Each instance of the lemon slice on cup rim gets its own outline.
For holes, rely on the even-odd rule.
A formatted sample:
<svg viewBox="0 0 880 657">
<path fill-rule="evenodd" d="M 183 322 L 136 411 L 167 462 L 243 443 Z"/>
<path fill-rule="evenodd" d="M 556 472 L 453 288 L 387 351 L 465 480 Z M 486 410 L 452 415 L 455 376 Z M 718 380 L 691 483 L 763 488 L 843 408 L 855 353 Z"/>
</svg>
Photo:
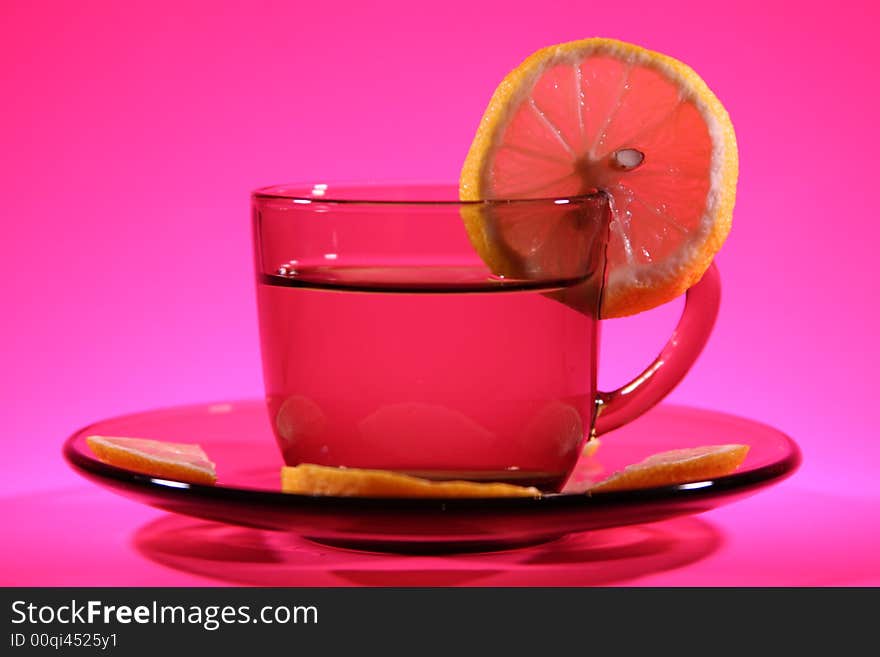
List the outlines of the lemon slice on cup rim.
<svg viewBox="0 0 880 657">
<path fill-rule="evenodd" d="M 636 314 L 674 299 L 700 280 L 730 231 L 738 173 L 738 156 L 734 130 L 726 109 L 695 71 L 676 59 L 618 40 L 593 38 L 542 48 L 506 76 L 494 93 L 480 123 L 461 172 L 459 194 L 464 201 L 575 197 L 599 191 L 607 195 L 612 215 L 608 227 L 606 280 L 600 316 L 606 318 Z M 577 227 L 563 217 L 531 236 L 528 230 L 498 229 L 497 204 L 468 204 L 461 210 L 468 235 L 483 260 L 498 274 L 515 277 L 539 276 L 543 265 L 558 257 L 577 257 L 577 248 L 588 248 Z M 525 207 L 519 215 L 504 218 L 508 225 L 533 221 L 534 209 Z"/>
</svg>

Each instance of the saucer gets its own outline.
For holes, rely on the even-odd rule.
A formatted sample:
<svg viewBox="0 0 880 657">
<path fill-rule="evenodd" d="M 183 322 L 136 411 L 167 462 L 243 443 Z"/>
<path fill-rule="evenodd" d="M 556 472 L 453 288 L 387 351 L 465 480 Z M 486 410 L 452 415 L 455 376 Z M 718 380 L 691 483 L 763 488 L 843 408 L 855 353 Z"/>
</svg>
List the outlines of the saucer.
<svg viewBox="0 0 880 657">
<path fill-rule="evenodd" d="M 361 549 L 403 552 L 471 551 L 509 548 L 551 540 L 572 533 L 656 521 L 681 515 L 701 513 L 752 494 L 791 475 L 801 463 L 800 449 L 790 437 L 767 425 L 725 413 L 663 404 L 622 428 L 601 437 L 599 449 L 590 457 L 582 457 L 564 491 L 538 498 L 452 499 L 374 499 L 299 495 L 280 492 L 280 460 L 263 401 L 249 400 L 167 408 L 102 420 L 78 431 L 64 442 L 64 457 L 81 475 L 121 495 L 170 512 L 254 528 L 290 532 L 324 544 Z M 587 495 L 583 492 L 589 484 L 654 453 L 693 446 L 741 442 L 751 447 L 745 462 L 732 474 L 684 484 Z M 100 462 L 86 445 L 86 437 L 93 434 L 140 437 L 168 441 L 200 444 L 216 466 L 218 478 L 215 486 L 192 484 L 145 475 Z"/>
</svg>

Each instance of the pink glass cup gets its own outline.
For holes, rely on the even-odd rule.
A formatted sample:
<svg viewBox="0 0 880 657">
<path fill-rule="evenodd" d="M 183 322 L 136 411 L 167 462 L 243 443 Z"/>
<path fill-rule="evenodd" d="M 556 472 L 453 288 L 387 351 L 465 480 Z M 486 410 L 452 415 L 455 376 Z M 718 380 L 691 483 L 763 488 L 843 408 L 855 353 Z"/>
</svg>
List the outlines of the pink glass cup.
<svg viewBox="0 0 880 657">
<path fill-rule="evenodd" d="M 506 481 L 559 490 L 570 474 L 588 437 L 612 431 L 648 410 L 669 393 L 691 367 L 710 335 L 720 303 L 720 280 L 714 264 L 688 293 L 681 320 L 657 359 L 629 383 L 610 393 L 597 390 L 600 308 L 609 217 L 606 196 L 598 194 L 574 198 L 479 202 L 457 202 L 454 188 L 424 185 L 335 185 L 279 186 L 257 190 L 252 197 L 258 308 L 267 405 L 272 428 L 285 462 L 396 470 L 432 478 Z M 487 266 L 476 250 L 461 217 L 477 210 L 495 218 L 490 239 L 502 245 L 528 222 L 529 230 L 541 231 L 575 220 L 579 226 L 577 254 L 556 254 L 518 279 Z M 529 257 L 542 258 L 539 243 Z"/>
</svg>

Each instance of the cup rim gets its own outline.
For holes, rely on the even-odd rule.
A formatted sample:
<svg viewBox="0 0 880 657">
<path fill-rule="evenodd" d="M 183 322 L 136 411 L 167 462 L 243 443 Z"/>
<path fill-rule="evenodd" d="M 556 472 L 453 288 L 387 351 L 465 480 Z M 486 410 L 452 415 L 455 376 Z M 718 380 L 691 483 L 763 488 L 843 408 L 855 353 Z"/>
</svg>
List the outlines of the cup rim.
<svg viewBox="0 0 880 657">
<path fill-rule="evenodd" d="M 326 204 L 410 206 L 473 206 L 523 204 L 546 205 L 560 205 L 583 202 L 607 197 L 607 193 L 599 189 L 578 195 L 474 200 L 461 200 L 457 198 L 458 186 L 449 182 L 387 181 L 333 181 L 326 183 L 289 183 L 264 186 L 251 191 L 252 200 L 288 200 L 298 204 Z M 334 189 L 345 190 L 334 194 Z M 427 191 L 433 189 L 433 195 Z"/>
</svg>

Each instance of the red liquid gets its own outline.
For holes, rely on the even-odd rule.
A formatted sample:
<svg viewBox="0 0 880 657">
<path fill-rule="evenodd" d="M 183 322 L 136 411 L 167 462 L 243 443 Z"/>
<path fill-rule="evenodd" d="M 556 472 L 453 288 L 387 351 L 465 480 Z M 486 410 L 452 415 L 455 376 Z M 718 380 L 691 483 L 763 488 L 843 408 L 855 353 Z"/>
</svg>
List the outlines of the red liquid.
<svg viewBox="0 0 880 657">
<path fill-rule="evenodd" d="M 281 276 L 263 276 L 257 286 L 267 399 L 274 430 L 286 462 L 397 470 L 438 479 L 458 478 L 533 484 L 549 490 L 562 486 L 594 422 L 598 321 L 541 294 L 570 282 L 540 288 L 486 278 L 479 268 L 343 268 L 323 267 Z"/>
</svg>

